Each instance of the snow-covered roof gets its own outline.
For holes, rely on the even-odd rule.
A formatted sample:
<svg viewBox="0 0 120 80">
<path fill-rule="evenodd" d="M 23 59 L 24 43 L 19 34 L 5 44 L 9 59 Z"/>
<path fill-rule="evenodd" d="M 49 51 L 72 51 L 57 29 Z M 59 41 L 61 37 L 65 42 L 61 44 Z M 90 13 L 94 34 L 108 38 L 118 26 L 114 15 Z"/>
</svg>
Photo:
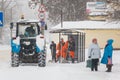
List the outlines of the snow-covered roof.
<svg viewBox="0 0 120 80">
<path fill-rule="evenodd" d="M 57 25 L 56 26 L 51 28 L 51 30 L 62 29 L 74 29 L 79 30 L 92 29 L 120 29 L 120 22 L 112 22 L 98 21 L 65 21 L 64 23 L 63 21 L 63 26 L 61 29 L 61 23 Z"/>
</svg>

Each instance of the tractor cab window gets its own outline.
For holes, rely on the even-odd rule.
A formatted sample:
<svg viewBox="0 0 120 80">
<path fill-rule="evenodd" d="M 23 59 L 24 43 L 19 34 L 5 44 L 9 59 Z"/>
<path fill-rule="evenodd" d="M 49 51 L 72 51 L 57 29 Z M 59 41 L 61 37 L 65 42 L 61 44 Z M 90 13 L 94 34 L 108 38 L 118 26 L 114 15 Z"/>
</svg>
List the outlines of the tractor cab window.
<svg viewBox="0 0 120 80">
<path fill-rule="evenodd" d="M 20 25 L 18 30 L 18 34 L 21 38 L 32 37 L 36 37 L 36 36 L 38 33 L 37 29 L 37 25 L 35 24 L 30 24 L 26 25 Z"/>
</svg>

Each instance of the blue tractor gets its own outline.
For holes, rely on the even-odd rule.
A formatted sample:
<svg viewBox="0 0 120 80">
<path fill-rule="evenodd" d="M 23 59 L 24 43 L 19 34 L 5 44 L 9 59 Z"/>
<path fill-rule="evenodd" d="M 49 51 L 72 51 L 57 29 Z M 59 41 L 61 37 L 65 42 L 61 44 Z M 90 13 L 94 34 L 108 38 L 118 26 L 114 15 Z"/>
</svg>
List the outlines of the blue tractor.
<svg viewBox="0 0 120 80">
<path fill-rule="evenodd" d="M 41 33 L 39 22 L 40 21 L 30 20 L 21 20 L 23 21 L 14 22 L 10 23 L 11 27 L 10 25 L 11 33 L 11 54 L 12 52 L 11 57 L 11 66 L 14 67 L 18 67 L 20 64 L 25 63 L 36 63 L 39 65 L 37 66 L 44 67 L 46 66 L 46 54 L 45 43 L 45 39 L 43 35 Z"/>
</svg>

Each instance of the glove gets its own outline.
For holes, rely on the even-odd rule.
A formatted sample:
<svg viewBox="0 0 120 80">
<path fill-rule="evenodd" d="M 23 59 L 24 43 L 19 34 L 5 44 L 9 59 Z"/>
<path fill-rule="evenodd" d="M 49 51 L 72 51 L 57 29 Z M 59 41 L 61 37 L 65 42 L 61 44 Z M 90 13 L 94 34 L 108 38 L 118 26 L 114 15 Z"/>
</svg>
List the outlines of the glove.
<svg viewBox="0 0 120 80">
<path fill-rule="evenodd" d="M 87 57 L 90 58 L 91 58 L 91 56 Z"/>
</svg>

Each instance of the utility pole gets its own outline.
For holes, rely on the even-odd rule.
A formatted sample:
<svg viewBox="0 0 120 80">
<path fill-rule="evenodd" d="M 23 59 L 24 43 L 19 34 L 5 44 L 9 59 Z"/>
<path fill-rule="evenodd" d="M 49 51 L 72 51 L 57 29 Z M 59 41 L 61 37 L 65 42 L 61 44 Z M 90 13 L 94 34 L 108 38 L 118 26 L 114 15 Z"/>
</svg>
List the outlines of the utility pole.
<svg viewBox="0 0 120 80">
<path fill-rule="evenodd" d="M 63 28 L 63 16 L 62 5 L 62 0 L 61 1 L 61 28 Z"/>
<path fill-rule="evenodd" d="M 41 4 L 43 4 L 43 0 L 41 0 Z"/>
<path fill-rule="evenodd" d="M 63 28 L 63 12 L 61 8 L 61 28 Z"/>
</svg>

